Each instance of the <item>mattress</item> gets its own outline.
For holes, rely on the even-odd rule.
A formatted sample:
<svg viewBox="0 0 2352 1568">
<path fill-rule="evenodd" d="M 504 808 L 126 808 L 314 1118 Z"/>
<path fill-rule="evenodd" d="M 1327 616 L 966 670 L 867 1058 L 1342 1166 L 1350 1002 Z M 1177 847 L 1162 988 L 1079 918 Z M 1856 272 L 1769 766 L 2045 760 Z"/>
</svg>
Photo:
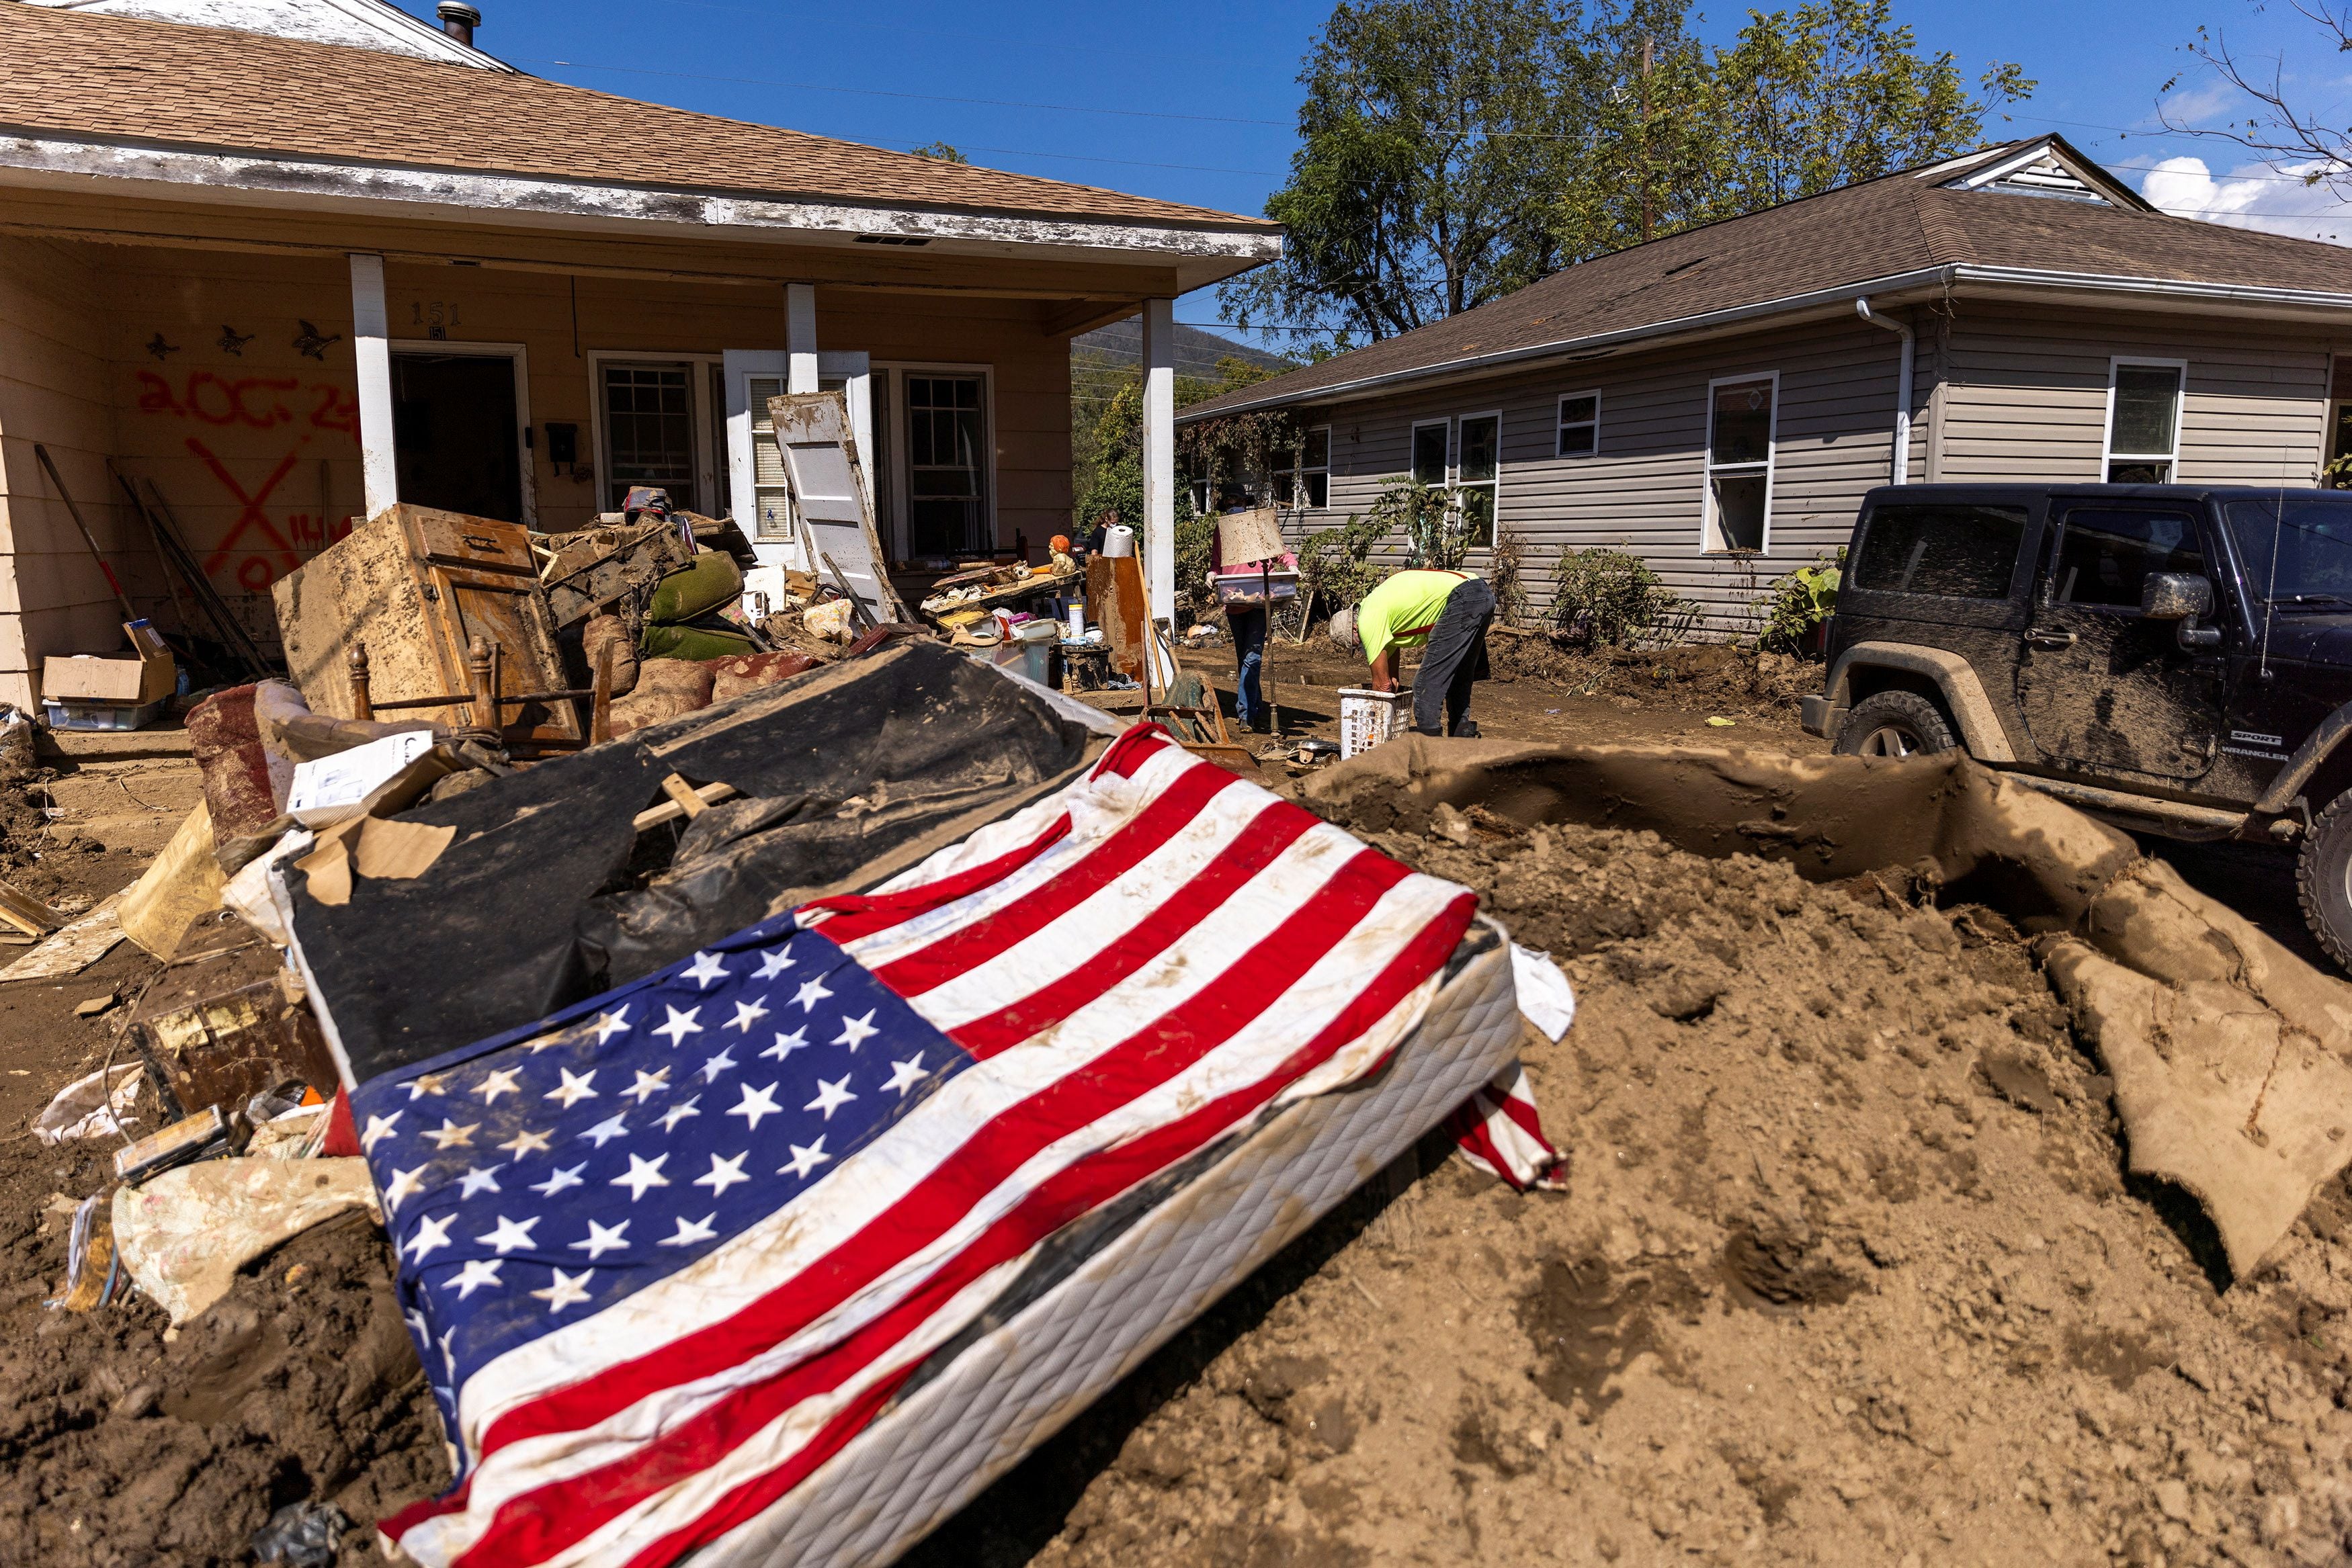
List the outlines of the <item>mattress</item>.
<svg viewBox="0 0 2352 1568">
<path fill-rule="evenodd" d="M 697 1568 L 882 1564 L 894 1561 L 1054 1434 L 1507 1067 L 1516 1057 L 1520 1033 L 1508 939 L 1482 919 L 1459 944 L 1422 1022 L 1376 1073 L 1347 1088 L 1293 1103 L 1056 1237 L 974 1327 L 934 1354 L 910 1385 L 854 1439 L 777 1504 L 693 1556 Z"/>
</svg>

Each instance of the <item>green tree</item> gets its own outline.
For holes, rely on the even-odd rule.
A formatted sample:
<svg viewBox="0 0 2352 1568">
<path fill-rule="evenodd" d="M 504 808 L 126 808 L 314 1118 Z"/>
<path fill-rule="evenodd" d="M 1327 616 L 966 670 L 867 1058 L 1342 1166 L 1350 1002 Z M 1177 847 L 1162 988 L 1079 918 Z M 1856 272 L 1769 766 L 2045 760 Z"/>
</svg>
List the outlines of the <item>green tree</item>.
<svg viewBox="0 0 2352 1568">
<path fill-rule="evenodd" d="M 1324 354 L 1402 332 L 1497 298 L 1578 260 L 1973 148 L 1989 113 L 2032 90 L 2016 65 L 1991 66 L 1972 92 L 1949 53 L 1923 58 L 1910 28 L 1892 25 L 1889 0 L 1815 0 L 1789 10 L 1753 13 L 1731 47 L 1713 50 L 1692 36 L 1682 0 L 1344 0 L 1318 37 L 1299 79 L 1307 87 L 1289 182 L 1265 209 L 1290 227 L 1282 261 L 1223 286 L 1223 302 L 1243 323 L 1286 326 L 1307 336 L 1307 351 Z"/>
<path fill-rule="evenodd" d="M 943 140 L 937 140 L 933 142 L 910 149 L 915 155 L 940 162 L 958 164 L 967 164 L 970 161 L 958 148 Z"/>
<path fill-rule="evenodd" d="M 1300 351 L 1324 354 L 1410 330 L 1514 290 L 1559 264 L 1544 202 L 1528 200 L 1566 178 L 1571 160 L 1565 75 L 1576 62 L 1574 9 L 1558 0 L 1341 0 L 1315 42 L 1299 78 L 1307 89 L 1289 181 L 1265 208 L 1288 229 L 1282 260 L 1224 286 L 1221 297 L 1238 322 L 1286 323 L 1310 335 Z"/>
<path fill-rule="evenodd" d="M 1979 144 L 1985 114 L 2030 95 L 2034 85 L 2015 64 L 1996 64 L 1984 71 L 1972 93 L 1949 52 L 1922 58 L 1910 26 L 1891 24 L 1890 0 L 1825 0 L 1787 11 L 1757 14 L 1714 63 L 1711 100 L 1724 131 L 1711 174 L 1715 216 L 1733 216 L 1944 158 Z"/>
</svg>

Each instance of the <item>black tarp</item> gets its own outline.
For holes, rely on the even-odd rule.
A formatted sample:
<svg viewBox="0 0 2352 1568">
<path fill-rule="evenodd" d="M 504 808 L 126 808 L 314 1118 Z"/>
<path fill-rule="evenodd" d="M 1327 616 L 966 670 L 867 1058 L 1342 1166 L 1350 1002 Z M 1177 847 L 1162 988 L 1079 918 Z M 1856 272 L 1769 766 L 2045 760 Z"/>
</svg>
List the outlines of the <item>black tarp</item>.
<svg viewBox="0 0 2352 1568">
<path fill-rule="evenodd" d="M 309 897 L 305 875 L 289 871 L 294 936 L 352 1073 L 358 1081 L 514 1027 L 688 955 L 704 943 L 820 895 L 869 885 L 1066 782 L 1085 764 L 1090 735 L 1029 690 L 932 642 L 903 642 L 865 658 L 831 665 L 402 814 L 404 820 L 457 828 L 452 845 L 415 881 L 355 879 L 348 904 L 325 906 Z M 632 817 L 664 799 L 660 780 L 674 771 L 696 785 L 725 781 L 741 792 L 684 826 L 635 832 Z M 677 845 L 666 866 L 646 867 L 671 839 Z"/>
</svg>

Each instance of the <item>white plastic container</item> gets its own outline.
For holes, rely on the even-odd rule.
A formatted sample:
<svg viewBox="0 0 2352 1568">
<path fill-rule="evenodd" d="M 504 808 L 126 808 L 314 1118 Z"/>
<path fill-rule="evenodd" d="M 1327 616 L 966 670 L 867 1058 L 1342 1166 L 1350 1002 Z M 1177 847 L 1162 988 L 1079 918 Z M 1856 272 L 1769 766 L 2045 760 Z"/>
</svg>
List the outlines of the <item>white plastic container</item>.
<svg viewBox="0 0 2352 1568">
<path fill-rule="evenodd" d="M 1411 728 L 1412 695 L 1410 688 L 1386 693 L 1368 688 L 1342 688 L 1339 692 L 1340 757 L 1343 760 L 1380 745 Z"/>
</svg>

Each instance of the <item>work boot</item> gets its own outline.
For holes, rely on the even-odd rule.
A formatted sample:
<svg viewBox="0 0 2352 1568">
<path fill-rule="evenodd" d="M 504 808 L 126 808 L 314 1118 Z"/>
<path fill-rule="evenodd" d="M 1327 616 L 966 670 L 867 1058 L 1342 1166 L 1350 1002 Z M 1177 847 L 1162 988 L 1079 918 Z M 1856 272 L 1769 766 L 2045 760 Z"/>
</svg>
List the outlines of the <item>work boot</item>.
<svg viewBox="0 0 2352 1568">
<path fill-rule="evenodd" d="M 1476 722 L 1465 716 L 1453 731 L 1454 737 L 1462 738 L 1481 738 L 1481 733 Z"/>
</svg>

